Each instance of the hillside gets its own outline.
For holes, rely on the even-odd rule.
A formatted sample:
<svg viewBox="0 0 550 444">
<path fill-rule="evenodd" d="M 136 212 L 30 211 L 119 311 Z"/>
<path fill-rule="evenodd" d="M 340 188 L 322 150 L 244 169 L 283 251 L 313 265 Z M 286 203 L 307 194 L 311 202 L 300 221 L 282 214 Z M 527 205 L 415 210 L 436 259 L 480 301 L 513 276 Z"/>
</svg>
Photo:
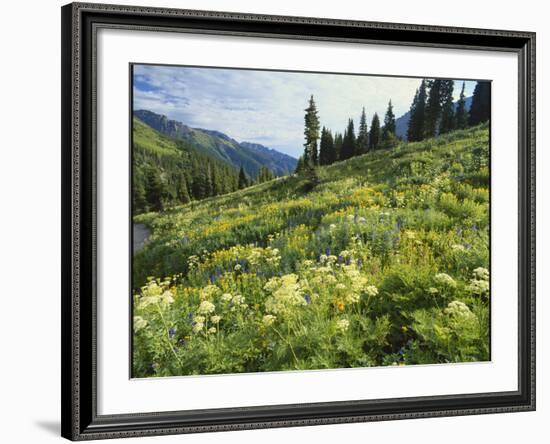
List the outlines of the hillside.
<svg viewBox="0 0 550 444">
<path fill-rule="evenodd" d="M 156 210 L 179 203 L 187 203 L 191 198 L 199 199 L 236 190 L 238 183 L 237 171 L 225 162 L 210 158 L 185 141 L 174 140 L 156 131 L 135 117 L 133 123 L 133 209 L 135 214 L 150 210 Z"/>
<path fill-rule="evenodd" d="M 261 167 L 266 166 L 276 175 L 286 175 L 295 170 L 297 160 L 287 155 L 260 145 L 246 142 L 241 143 L 218 131 L 206 129 L 192 128 L 182 123 L 147 110 L 136 110 L 133 115 L 143 122 L 160 133 L 171 138 L 184 141 L 203 154 L 219 161 L 223 161 L 237 169 L 242 166 L 247 174 L 251 177 L 256 177 Z"/>
<path fill-rule="evenodd" d="M 488 202 L 488 131 L 486 127 L 476 127 L 431 140 L 401 145 L 397 149 L 373 152 L 318 169 L 320 184 L 311 192 L 304 191 L 307 179 L 296 175 L 280 178 L 239 191 L 174 208 L 160 215 L 154 213 L 138 216 L 134 220 L 147 224 L 154 232 L 146 250 L 152 254 L 161 254 L 172 259 L 161 261 L 165 267 L 155 269 L 153 260 L 144 267 L 148 273 L 155 271 L 156 276 L 166 276 L 185 269 L 187 256 L 198 252 L 205 246 L 228 247 L 261 239 L 260 243 L 267 243 L 267 236 L 276 232 L 291 233 L 300 224 L 316 229 L 321 226 L 326 215 L 335 212 L 358 214 L 359 208 L 373 206 L 378 213 L 383 207 L 391 212 L 393 220 L 403 213 L 408 199 L 431 192 L 435 195 L 424 197 L 413 205 L 414 211 L 401 215 L 401 227 L 414 226 L 422 221 L 438 228 L 448 228 L 454 224 L 449 218 L 449 211 L 472 219 L 479 226 L 488 224 L 483 220 L 487 212 L 477 213 L 476 203 Z M 455 204 L 441 208 L 441 194 L 454 194 L 456 198 L 444 196 Z M 143 285 L 143 276 L 139 278 L 139 265 L 136 270 L 136 286 Z M 467 205 L 463 205 L 464 198 L 468 198 Z M 188 242 L 180 242 L 181 238 L 187 238 Z M 315 249 L 308 254 L 319 254 Z"/>
<path fill-rule="evenodd" d="M 134 217 L 134 222 L 145 223 L 153 234 L 133 260 L 134 298 L 134 374 L 139 377 L 177 375 L 484 361 L 490 359 L 489 318 L 489 133 L 486 124 L 422 142 L 398 145 L 394 150 L 380 150 L 318 169 L 318 179 L 313 175 L 283 177 L 236 192 L 177 207 L 160 214 L 150 213 Z"/>
</svg>

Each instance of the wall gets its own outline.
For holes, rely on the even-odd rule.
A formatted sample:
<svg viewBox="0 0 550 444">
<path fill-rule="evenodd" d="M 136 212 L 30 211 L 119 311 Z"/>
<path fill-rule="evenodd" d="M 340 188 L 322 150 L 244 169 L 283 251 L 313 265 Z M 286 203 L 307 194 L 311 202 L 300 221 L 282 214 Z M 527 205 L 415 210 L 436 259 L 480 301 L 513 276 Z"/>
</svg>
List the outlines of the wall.
<svg viewBox="0 0 550 444">
<path fill-rule="evenodd" d="M 2 281 L 0 288 L 0 345 L 0 401 L 2 424 L 0 431 L 4 442 L 48 443 L 58 441 L 60 400 L 59 390 L 60 350 L 59 330 L 60 218 L 59 118 L 60 12 L 61 0 L 5 2 L 2 7 L 0 88 L 1 155 L 0 170 L 0 274 Z M 538 350 L 538 411 L 533 413 L 508 414 L 256 431 L 252 431 L 142 439 L 136 442 L 250 443 L 363 441 L 376 442 L 438 443 L 489 442 L 541 442 L 546 420 L 550 420 L 549 395 L 543 376 L 546 358 L 541 352 L 548 339 L 549 331 L 541 320 L 549 317 L 548 306 L 541 300 L 546 284 L 544 275 L 543 248 L 548 252 L 547 238 L 542 230 L 543 222 L 548 220 L 548 206 L 544 206 L 541 197 L 550 191 L 542 173 L 549 159 L 543 152 L 544 109 L 550 101 L 542 75 L 549 47 L 548 34 L 544 29 L 550 18 L 542 2 L 531 0 L 520 2 L 484 2 L 467 0 L 447 6 L 439 1 L 424 0 L 420 1 L 364 2 L 345 0 L 333 2 L 278 0 L 259 2 L 248 0 L 217 1 L 213 0 L 117 1 L 120 3 L 289 15 L 304 15 L 384 21 L 526 30 L 538 33 L 538 202 Z"/>
</svg>

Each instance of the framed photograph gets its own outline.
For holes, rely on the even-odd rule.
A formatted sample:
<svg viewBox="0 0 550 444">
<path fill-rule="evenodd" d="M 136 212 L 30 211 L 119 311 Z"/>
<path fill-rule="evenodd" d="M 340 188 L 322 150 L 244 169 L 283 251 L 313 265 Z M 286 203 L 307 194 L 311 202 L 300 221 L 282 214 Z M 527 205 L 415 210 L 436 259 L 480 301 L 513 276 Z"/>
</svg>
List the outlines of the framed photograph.
<svg viewBox="0 0 550 444">
<path fill-rule="evenodd" d="M 78 440 L 535 410 L 535 34 L 526 32 L 74 3 L 62 7 L 62 436 Z"/>
</svg>

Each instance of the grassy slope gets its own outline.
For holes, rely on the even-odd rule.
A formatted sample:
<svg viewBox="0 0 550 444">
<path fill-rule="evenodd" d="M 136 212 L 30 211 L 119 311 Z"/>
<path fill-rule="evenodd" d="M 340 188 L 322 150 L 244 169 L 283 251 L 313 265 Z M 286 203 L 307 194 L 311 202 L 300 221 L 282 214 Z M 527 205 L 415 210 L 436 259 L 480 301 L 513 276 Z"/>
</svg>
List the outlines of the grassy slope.
<svg viewBox="0 0 550 444">
<path fill-rule="evenodd" d="M 476 218 L 476 200 L 483 204 L 488 197 L 483 191 L 473 191 L 468 189 L 488 188 L 488 174 L 486 166 L 488 155 L 488 129 L 483 126 L 418 143 L 404 144 L 390 151 L 378 151 L 320 168 L 318 172 L 321 182 L 310 194 L 302 190 L 306 179 L 294 176 L 281 178 L 236 192 L 177 207 L 160 215 L 153 213 L 139 216 L 136 220 L 149 226 L 154 233 L 147 250 L 154 256 L 161 254 L 165 258 L 158 264 L 145 260 L 147 271 L 137 269 L 137 284 L 142 285 L 145 275 L 165 276 L 185 269 L 186 256 L 207 248 L 226 248 L 239 243 L 256 242 L 265 243 L 267 235 L 281 230 L 291 231 L 298 223 L 318 227 L 323 216 L 336 210 L 364 205 L 360 197 L 364 190 L 371 189 L 374 195 L 383 194 L 382 205 L 397 214 L 406 210 L 395 201 L 401 198 L 400 194 L 415 195 L 422 185 L 431 186 L 442 174 L 451 177 L 455 187 L 460 187 L 457 205 L 448 203 L 406 205 L 410 224 L 428 223 L 442 229 L 449 228 L 453 223 L 450 218 L 461 218 L 453 224 L 461 226 L 465 219 Z M 487 225 L 485 210 L 477 214 L 480 224 Z M 220 236 L 222 227 L 237 236 Z M 241 229 L 253 221 L 256 229 L 251 230 Z M 467 193 L 472 193 L 465 206 L 460 204 Z M 265 215 L 279 212 L 270 219 Z M 182 245 L 180 241 L 185 238 L 190 240 Z M 166 255 L 175 257 L 167 260 Z"/>
<path fill-rule="evenodd" d="M 146 152 L 160 156 L 178 156 L 182 151 L 173 140 L 155 131 L 135 117 L 133 120 L 133 141 L 134 145 L 138 150 L 142 150 Z"/>
<path fill-rule="evenodd" d="M 174 305 L 165 308 L 161 319 L 155 307 L 144 302 L 157 297 L 154 286 L 141 289 L 136 312 L 146 324 L 135 336 L 134 370 L 137 376 L 370 366 L 378 365 L 476 361 L 489 359 L 489 317 L 486 278 L 476 281 L 476 271 L 489 268 L 488 128 L 481 126 L 423 142 L 402 145 L 393 150 L 375 152 L 319 169 L 320 183 L 309 193 L 306 178 L 293 176 L 281 178 L 240 191 L 181 206 L 161 214 L 151 213 L 135 217 L 135 221 L 145 223 L 152 229 L 152 237 L 134 259 L 134 288 L 142 286 L 148 276 L 162 277 L 178 275 L 174 282 L 161 284 L 174 296 Z M 264 316 L 274 312 L 268 283 L 287 275 L 285 294 L 298 296 L 291 311 L 276 312 L 276 329 L 266 326 Z M 199 331 L 192 321 L 204 297 L 213 301 L 222 318 L 213 339 L 206 330 L 214 325 L 212 321 Z M 229 309 L 220 298 L 222 291 L 243 295 L 248 308 Z M 165 338 L 172 325 L 176 349 L 168 348 Z M 336 263 L 327 269 L 323 255 L 331 255 Z M 220 293 L 212 294 L 210 283 L 216 284 Z M 365 281 L 376 290 L 370 296 Z M 327 270 L 334 278 L 326 284 Z M 472 289 L 472 281 L 481 287 L 479 291 Z M 293 278 L 302 290 L 294 290 Z M 305 305 L 304 294 L 312 300 Z"/>
</svg>

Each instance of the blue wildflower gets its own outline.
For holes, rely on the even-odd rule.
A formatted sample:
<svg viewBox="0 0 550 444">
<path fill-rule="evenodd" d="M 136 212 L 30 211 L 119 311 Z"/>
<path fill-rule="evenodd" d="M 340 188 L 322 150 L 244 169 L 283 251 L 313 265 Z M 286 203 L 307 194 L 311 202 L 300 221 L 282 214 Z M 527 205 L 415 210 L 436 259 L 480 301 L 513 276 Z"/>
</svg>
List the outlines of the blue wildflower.
<svg viewBox="0 0 550 444">
<path fill-rule="evenodd" d="M 175 336 L 176 332 L 174 328 L 170 328 L 168 332 L 169 337 L 172 338 Z"/>
<path fill-rule="evenodd" d="M 326 249 L 326 255 L 329 256 L 331 255 L 331 249 L 330 247 Z"/>
<path fill-rule="evenodd" d="M 307 304 L 310 304 L 311 302 L 311 298 L 309 294 L 307 292 L 304 297 L 305 300 Z"/>
</svg>

